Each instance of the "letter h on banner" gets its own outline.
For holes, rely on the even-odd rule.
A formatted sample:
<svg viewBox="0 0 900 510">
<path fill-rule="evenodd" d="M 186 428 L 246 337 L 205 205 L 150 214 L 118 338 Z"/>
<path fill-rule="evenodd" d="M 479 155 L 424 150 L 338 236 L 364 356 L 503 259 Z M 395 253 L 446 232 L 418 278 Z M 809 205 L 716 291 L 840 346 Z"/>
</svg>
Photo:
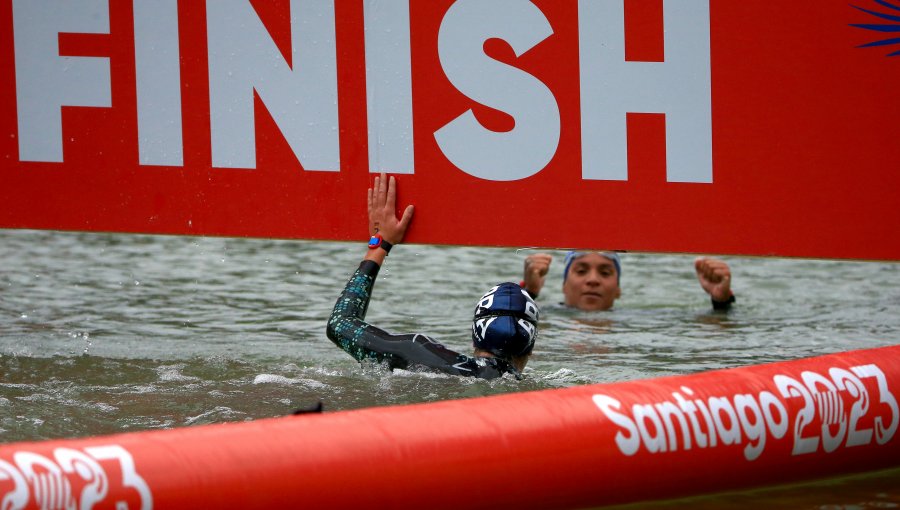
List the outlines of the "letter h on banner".
<svg viewBox="0 0 900 510">
<path fill-rule="evenodd" d="M 624 0 L 579 0 L 580 84 L 581 89 L 583 178 L 593 180 L 627 180 L 627 137 L 626 114 L 630 112 L 666 113 L 666 148 L 667 182 L 712 183 L 712 146 L 709 0 L 668 0 L 663 3 L 665 62 L 634 62 L 625 60 Z"/>
</svg>

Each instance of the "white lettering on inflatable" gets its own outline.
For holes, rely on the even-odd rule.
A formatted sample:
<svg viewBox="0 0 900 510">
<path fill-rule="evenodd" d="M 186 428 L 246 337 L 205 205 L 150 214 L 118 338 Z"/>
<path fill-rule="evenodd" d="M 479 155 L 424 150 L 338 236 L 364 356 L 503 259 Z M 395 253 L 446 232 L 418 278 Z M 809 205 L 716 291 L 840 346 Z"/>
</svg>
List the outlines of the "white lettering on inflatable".
<svg viewBox="0 0 900 510">
<path fill-rule="evenodd" d="M 13 465 L 0 459 L 0 482 L 7 480 L 13 482 L 13 487 L 4 494 L 0 493 L 3 496 L 0 500 L 0 509 L 5 510 L 19 510 L 25 507 L 28 502 L 29 496 L 29 491 L 26 480 L 19 470 Z"/>
<path fill-rule="evenodd" d="M 723 444 L 727 445 L 740 443 L 741 439 L 739 423 L 733 407 L 730 401 L 726 397 L 709 398 L 709 409 L 716 427 L 716 431 Z M 722 416 L 724 412 L 727 423 L 723 421 Z"/>
<path fill-rule="evenodd" d="M 667 446 L 665 433 L 662 423 L 653 406 L 649 404 L 640 405 L 636 403 L 632 408 L 632 412 L 643 443 L 649 452 L 654 453 L 667 451 Z M 651 427 L 648 427 L 648 421 Z"/>
<path fill-rule="evenodd" d="M 715 426 L 709 410 L 707 404 L 696 398 L 694 401 L 703 416 L 707 431 L 709 431 L 709 446 L 714 448 L 717 444 L 717 434 Z M 694 394 L 689 388 L 684 388 L 689 396 Z"/>
<path fill-rule="evenodd" d="M 620 452 L 631 457 L 643 448 L 652 454 L 692 449 L 693 443 L 699 448 L 716 448 L 719 438 L 723 446 L 739 445 L 746 441 L 743 451 L 746 460 L 752 461 L 762 456 L 769 441 L 785 438 L 792 422 L 792 456 L 819 452 L 820 443 L 825 454 L 834 452 L 842 446 L 846 448 L 872 444 L 873 429 L 858 429 L 858 422 L 873 412 L 875 442 L 881 446 L 891 440 L 900 424 L 900 409 L 882 370 L 872 364 L 845 369 L 832 367 L 826 375 L 811 371 L 801 372 L 800 381 L 792 377 L 779 374 L 772 377 L 781 398 L 769 391 L 692 399 L 695 391 L 684 386 L 671 394 L 673 399 L 660 402 L 631 404 L 630 413 L 620 412 L 623 403 L 612 397 L 598 393 L 592 396 L 593 402 L 610 421 L 619 428 L 614 438 Z M 873 405 L 863 380 L 867 378 L 874 378 L 878 389 L 880 406 Z M 785 400 L 802 399 L 791 420 Z M 845 398 L 851 398 L 854 404 L 848 408 L 844 403 Z"/>
<path fill-rule="evenodd" d="M 109 33 L 109 11 L 108 0 L 13 0 L 13 25 L 15 54 L 16 94 L 19 140 L 19 160 L 24 161 L 63 162 L 63 142 L 61 106 L 76 106 L 111 107 L 111 87 L 109 59 L 100 57 L 62 57 L 59 53 L 59 34 L 68 32 L 87 33 Z"/>
<path fill-rule="evenodd" d="M 623 435 L 622 429 L 615 434 L 615 441 L 620 451 L 626 456 L 630 456 L 636 453 L 640 447 L 641 441 L 638 431 L 633 421 L 626 416 L 616 411 L 621 408 L 620 402 L 610 397 L 603 395 L 594 395 L 592 398 L 596 406 L 601 409 L 608 419 L 628 433 Z"/>
<path fill-rule="evenodd" d="M 668 182 L 712 183 L 712 128 L 709 0 L 668 0 L 663 2 L 665 62 L 631 62 L 625 60 L 624 0 L 579 0 L 579 24 L 583 178 L 599 180 L 627 180 L 627 140 L 626 117 L 627 112 L 666 113 L 666 153 Z"/>
<path fill-rule="evenodd" d="M 9 480 L 14 485 L 4 493 L 0 491 L 0 510 L 20 510 L 29 506 L 45 509 L 89 510 L 98 504 L 105 502 L 112 491 L 109 477 L 101 464 L 106 461 L 117 461 L 122 474 L 121 487 L 134 489 L 140 497 L 141 503 L 140 510 L 152 510 L 152 495 L 145 481 L 137 474 L 131 454 L 119 446 L 86 447 L 83 451 L 67 448 L 56 448 L 53 452 L 53 459 L 28 451 L 15 452 L 12 457 L 13 463 L 0 459 L 0 481 Z M 115 501 L 115 508 L 128 508 L 128 501 Z M 80 494 L 73 494 L 73 487 L 80 487 Z"/>
<path fill-rule="evenodd" d="M 441 64 L 448 79 L 458 90 L 473 100 L 511 115 L 516 123 L 510 132 L 493 132 L 480 124 L 472 110 L 468 110 L 435 132 L 434 136 L 444 155 L 459 169 L 478 178 L 497 181 L 508 181 L 526 178 L 542 170 L 555 155 L 560 138 L 561 122 L 558 104 L 553 94 L 546 85 L 530 74 L 488 57 L 483 50 L 486 40 L 498 38 L 510 44 L 516 56 L 520 56 L 553 34 L 553 29 L 540 9 L 528 0 L 458 0 L 450 7 L 442 21 L 438 37 L 438 51 Z"/>
<path fill-rule="evenodd" d="M 846 370 L 838 368 L 831 368 L 829 372 L 838 390 L 845 390 L 855 399 L 851 407 L 848 428 L 847 447 L 867 444 L 871 441 L 872 433 L 872 428 L 857 430 L 857 425 L 860 418 L 867 414 L 869 409 L 869 403 L 868 394 L 862 382 L 852 373 Z"/>
<path fill-rule="evenodd" d="M 816 452 L 818 446 L 819 436 L 804 437 L 804 429 L 813 422 L 815 415 L 815 410 L 813 398 L 807 388 L 801 383 L 792 378 L 781 375 L 776 375 L 773 379 L 781 395 L 786 398 L 794 398 L 798 397 L 803 399 L 803 406 L 798 414 L 794 425 L 793 434 L 794 440 L 792 454 L 797 455 Z"/>
<path fill-rule="evenodd" d="M 753 395 L 744 394 L 734 396 L 734 406 L 741 428 L 747 436 L 748 442 L 744 449 L 745 458 L 748 460 L 754 460 L 761 454 L 764 449 L 766 441 L 766 429 L 764 419 L 759 404 Z"/>
<path fill-rule="evenodd" d="M 15 462 L 21 471 L 27 482 L 31 486 L 35 503 L 39 508 L 75 508 L 75 502 L 72 494 L 71 483 L 65 476 L 62 469 L 55 462 L 40 455 L 29 452 L 16 452 L 14 456 Z"/>
<path fill-rule="evenodd" d="M 897 429 L 900 418 L 900 411 L 896 400 L 892 393 L 888 389 L 885 375 L 875 364 L 859 366 L 852 368 L 853 372 L 861 378 L 875 378 L 879 389 L 880 403 L 888 406 L 891 412 L 891 418 L 890 425 L 884 426 L 884 420 L 882 416 L 876 416 L 875 421 L 875 431 L 876 441 L 879 445 L 887 443 L 893 436 Z"/>
<path fill-rule="evenodd" d="M 96 461 L 87 455 L 76 450 L 65 448 L 59 448 L 54 451 L 54 455 L 58 463 L 66 473 L 76 473 L 87 482 L 81 493 L 80 504 L 79 508 L 84 509 L 92 508 L 97 503 L 102 501 L 106 496 L 109 489 L 109 483 L 105 472 Z"/>
<path fill-rule="evenodd" d="M 665 427 L 667 437 L 669 442 L 667 448 L 674 451 L 678 449 L 677 436 L 674 430 L 674 424 L 671 418 L 675 417 L 680 426 L 681 434 L 683 438 L 685 451 L 691 449 L 691 436 L 687 432 L 687 423 L 683 412 L 674 404 L 670 402 L 664 402 L 654 406 L 662 420 Z"/>
<path fill-rule="evenodd" d="M 259 96 L 305 170 L 340 171 L 335 24 L 334 0 L 291 0 L 291 63 L 287 63 L 248 0 L 206 0 L 207 17 L 212 158 L 213 166 L 231 168 L 256 168 L 256 143 L 254 113 L 254 90 Z"/>
<path fill-rule="evenodd" d="M 369 162 L 369 172 L 388 172 L 400 174 L 414 174 L 411 52 L 409 0 L 365 0 L 364 4 L 366 63 L 366 84 Z"/>
<path fill-rule="evenodd" d="M 821 420 L 821 438 L 824 451 L 831 452 L 837 449 L 843 441 L 847 430 L 847 418 L 844 412 L 843 403 L 837 393 L 837 388 L 830 379 L 814 372 L 805 371 L 800 375 L 807 387 L 814 391 L 815 398 L 819 410 L 818 414 Z M 831 431 L 834 425 L 838 426 L 837 432 L 833 435 Z M 825 392 L 817 390 L 819 385 L 824 388 Z"/>
<path fill-rule="evenodd" d="M 781 439 L 787 432 L 789 424 L 789 417 L 786 409 L 777 396 L 768 391 L 762 391 L 759 396 L 760 406 L 765 419 L 767 428 L 775 439 Z M 778 411 L 778 417 L 777 421 L 772 411 L 774 410 Z"/>
<path fill-rule="evenodd" d="M 693 432 L 693 438 L 699 448 L 707 448 L 707 436 L 700 427 L 696 413 L 698 409 L 694 403 L 685 399 L 680 393 L 676 392 L 672 394 L 680 409 L 686 414 L 690 424 L 690 428 Z M 685 439 L 685 449 L 689 448 L 691 443 L 689 435 Z M 681 390 L 686 393 L 690 390 L 682 386 Z"/>
<path fill-rule="evenodd" d="M 141 510 L 152 510 L 152 495 L 150 489 L 142 477 L 137 473 L 133 459 L 129 452 L 120 446 L 116 445 L 108 445 L 110 446 L 89 447 L 84 450 L 98 460 L 111 460 L 118 461 L 123 474 L 123 478 L 122 482 L 124 487 L 131 488 L 137 491 L 140 496 L 141 502 Z"/>
<path fill-rule="evenodd" d="M 144 165 L 183 166 L 183 160 L 181 82 L 177 0 L 133 0 L 134 26 L 136 94 L 139 152 L 139 163 Z"/>
</svg>

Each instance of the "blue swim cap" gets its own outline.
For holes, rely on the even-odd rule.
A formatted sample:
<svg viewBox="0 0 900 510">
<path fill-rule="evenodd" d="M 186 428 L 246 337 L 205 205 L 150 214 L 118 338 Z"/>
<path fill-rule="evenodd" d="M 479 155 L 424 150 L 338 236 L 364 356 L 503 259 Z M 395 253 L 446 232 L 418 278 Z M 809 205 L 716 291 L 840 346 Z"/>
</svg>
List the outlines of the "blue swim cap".
<svg viewBox="0 0 900 510">
<path fill-rule="evenodd" d="M 518 284 L 507 282 L 491 288 L 479 301 L 476 306 L 473 320 L 472 333 L 474 346 L 479 349 L 490 352 L 498 357 L 507 359 L 531 353 L 535 342 L 539 317 L 539 310 L 533 299 Z"/>
<path fill-rule="evenodd" d="M 621 270 L 621 262 L 618 254 L 614 252 L 595 252 L 613 262 L 616 270 L 617 284 L 619 284 L 622 271 Z M 563 277 L 563 284 L 566 281 L 570 267 L 574 260 L 590 252 L 571 251 L 567 253 L 565 260 L 565 265 Z"/>
</svg>

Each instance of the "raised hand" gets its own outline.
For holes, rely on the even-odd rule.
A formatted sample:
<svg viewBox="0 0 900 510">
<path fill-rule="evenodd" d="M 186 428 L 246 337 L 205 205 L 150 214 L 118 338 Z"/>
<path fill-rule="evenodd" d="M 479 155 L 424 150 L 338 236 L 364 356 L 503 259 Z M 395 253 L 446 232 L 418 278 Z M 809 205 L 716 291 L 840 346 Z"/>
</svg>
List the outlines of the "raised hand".
<svg viewBox="0 0 900 510">
<path fill-rule="evenodd" d="M 533 296 L 537 296 L 543 288 L 545 282 L 545 278 L 548 273 L 550 265 L 552 261 L 552 256 L 544 253 L 537 253 L 527 256 L 524 262 L 524 288 Z"/>
<path fill-rule="evenodd" d="M 715 301 L 724 302 L 729 300 L 732 294 L 731 287 L 731 276 L 730 269 L 727 263 L 719 259 L 703 257 L 700 257 L 695 260 L 695 268 L 698 279 L 701 286 Z"/>
<path fill-rule="evenodd" d="M 402 241 L 412 218 L 414 210 L 412 205 L 407 206 L 403 213 L 401 218 L 397 219 L 396 210 L 396 191 L 397 185 L 394 177 L 387 178 L 385 172 L 375 177 L 373 188 L 368 188 L 368 208 L 369 230 L 370 235 L 380 234 L 382 238 L 392 244 L 397 244 Z"/>
</svg>

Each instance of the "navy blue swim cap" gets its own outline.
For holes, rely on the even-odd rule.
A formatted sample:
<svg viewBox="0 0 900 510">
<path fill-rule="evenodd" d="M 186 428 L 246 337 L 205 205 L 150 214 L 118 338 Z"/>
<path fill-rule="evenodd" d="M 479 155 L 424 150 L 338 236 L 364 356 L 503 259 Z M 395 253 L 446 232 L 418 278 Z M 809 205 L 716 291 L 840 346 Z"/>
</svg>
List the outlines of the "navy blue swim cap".
<svg viewBox="0 0 900 510">
<path fill-rule="evenodd" d="M 479 349 L 490 352 L 500 358 L 509 358 L 528 354 L 532 352 L 536 336 L 539 311 L 535 302 L 518 284 L 507 282 L 491 288 L 478 302 L 475 309 L 472 331 L 474 346 Z"/>
</svg>

